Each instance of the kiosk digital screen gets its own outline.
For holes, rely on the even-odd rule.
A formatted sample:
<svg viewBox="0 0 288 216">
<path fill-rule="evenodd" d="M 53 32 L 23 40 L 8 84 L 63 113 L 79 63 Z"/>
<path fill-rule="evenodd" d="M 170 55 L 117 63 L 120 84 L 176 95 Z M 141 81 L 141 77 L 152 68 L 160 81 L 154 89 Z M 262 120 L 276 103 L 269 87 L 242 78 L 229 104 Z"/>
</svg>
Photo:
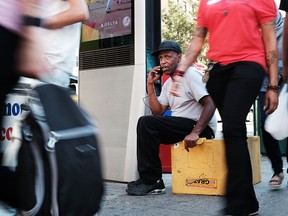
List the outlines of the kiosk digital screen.
<svg viewBox="0 0 288 216">
<path fill-rule="evenodd" d="M 124 45 L 128 45 L 133 43 L 133 28 L 132 30 L 133 22 L 133 16 L 132 12 L 133 4 L 133 0 L 86 0 L 89 8 L 90 15 L 89 19 L 84 22 L 82 26 L 82 33 L 80 51 L 85 51 L 118 46 Z"/>
</svg>

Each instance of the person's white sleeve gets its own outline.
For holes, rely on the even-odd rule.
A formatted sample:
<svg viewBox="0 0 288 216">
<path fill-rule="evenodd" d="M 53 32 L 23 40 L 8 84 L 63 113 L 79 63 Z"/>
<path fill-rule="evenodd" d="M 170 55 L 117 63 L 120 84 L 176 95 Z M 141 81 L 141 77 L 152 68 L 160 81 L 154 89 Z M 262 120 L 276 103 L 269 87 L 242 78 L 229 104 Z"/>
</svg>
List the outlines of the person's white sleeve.
<svg viewBox="0 0 288 216">
<path fill-rule="evenodd" d="M 189 84 L 190 88 L 190 93 L 194 99 L 198 102 L 203 97 L 209 95 L 209 94 L 206 88 L 206 82 L 205 84 L 202 80 L 203 74 L 195 69 L 194 69 L 193 73 L 191 73 L 189 74 L 190 78 Z"/>
<path fill-rule="evenodd" d="M 168 89 L 169 84 L 169 80 L 167 80 L 162 87 L 161 92 L 158 98 L 159 103 L 166 106 L 169 106 L 168 96 L 169 92 L 169 87 Z"/>
</svg>

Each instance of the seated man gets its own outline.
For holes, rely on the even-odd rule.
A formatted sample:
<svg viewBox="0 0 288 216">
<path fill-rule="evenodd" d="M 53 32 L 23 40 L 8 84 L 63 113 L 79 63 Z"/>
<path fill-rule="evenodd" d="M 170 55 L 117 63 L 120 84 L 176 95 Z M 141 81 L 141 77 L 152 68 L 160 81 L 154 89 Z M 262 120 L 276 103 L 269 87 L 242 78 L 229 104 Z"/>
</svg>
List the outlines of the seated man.
<svg viewBox="0 0 288 216">
<path fill-rule="evenodd" d="M 176 143 L 183 140 L 187 151 L 196 146 L 196 142 L 201 136 L 212 140 L 215 136 L 216 127 L 217 123 L 215 115 L 215 106 L 206 89 L 205 84 L 202 80 L 203 73 L 197 71 L 195 67 L 191 67 L 185 72 L 181 90 L 179 97 L 174 96 L 170 93 L 171 77 L 175 71 L 180 60 L 182 51 L 178 43 L 171 41 L 165 41 L 160 44 L 159 49 L 152 53 L 153 56 L 158 56 L 160 62 L 160 66 L 156 66 L 149 72 L 147 80 L 148 99 L 153 116 L 143 116 L 138 120 L 137 131 L 137 149 L 138 171 L 141 178 L 136 181 L 130 182 L 127 187 L 126 192 L 131 195 L 164 194 L 165 188 L 162 178 L 162 165 L 159 156 L 159 148 L 160 144 L 167 144 Z M 170 75 L 170 77 L 163 86 L 160 96 L 157 99 L 154 89 L 154 84 L 160 77 L 159 73 L 161 69 L 164 74 Z M 170 106 L 172 112 L 172 116 L 161 116 Z"/>
</svg>

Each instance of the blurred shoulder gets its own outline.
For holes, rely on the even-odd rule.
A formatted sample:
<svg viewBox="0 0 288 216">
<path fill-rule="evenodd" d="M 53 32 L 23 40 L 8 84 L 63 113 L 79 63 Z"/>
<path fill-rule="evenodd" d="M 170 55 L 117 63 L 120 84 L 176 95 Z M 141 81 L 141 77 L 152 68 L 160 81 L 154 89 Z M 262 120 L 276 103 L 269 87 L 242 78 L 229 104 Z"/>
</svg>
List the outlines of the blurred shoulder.
<svg viewBox="0 0 288 216">
<path fill-rule="evenodd" d="M 187 70 L 185 74 L 187 73 L 187 76 L 190 77 L 198 77 L 202 78 L 202 77 L 204 74 L 204 70 L 199 69 L 199 68 L 193 65 L 194 66 L 190 66 Z"/>
</svg>

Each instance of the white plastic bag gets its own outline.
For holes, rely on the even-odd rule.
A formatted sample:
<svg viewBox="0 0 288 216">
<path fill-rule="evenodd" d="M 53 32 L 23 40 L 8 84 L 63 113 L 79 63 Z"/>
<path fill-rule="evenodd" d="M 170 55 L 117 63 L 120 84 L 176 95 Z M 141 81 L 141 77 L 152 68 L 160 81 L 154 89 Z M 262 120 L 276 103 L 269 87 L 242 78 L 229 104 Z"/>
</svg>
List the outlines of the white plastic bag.
<svg viewBox="0 0 288 216">
<path fill-rule="evenodd" d="M 285 83 L 279 94 L 279 101 L 277 109 L 271 114 L 267 117 L 265 123 L 264 127 L 267 132 L 271 134 L 271 136 L 278 140 L 282 140 L 288 137 L 288 90 L 287 88 L 288 84 L 286 83 Z"/>
</svg>

